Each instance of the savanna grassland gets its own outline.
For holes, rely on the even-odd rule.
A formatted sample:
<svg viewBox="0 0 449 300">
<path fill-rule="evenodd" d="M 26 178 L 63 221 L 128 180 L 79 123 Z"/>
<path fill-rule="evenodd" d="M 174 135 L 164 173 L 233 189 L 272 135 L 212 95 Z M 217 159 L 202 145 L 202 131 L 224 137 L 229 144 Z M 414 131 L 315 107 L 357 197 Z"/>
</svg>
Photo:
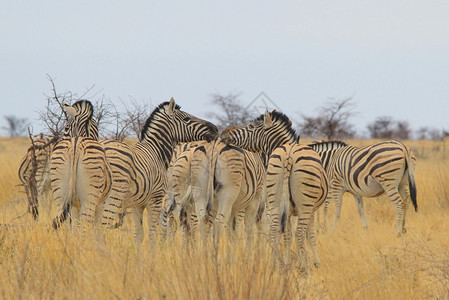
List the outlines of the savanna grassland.
<svg viewBox="0 0 449 300">
<path fill-rule="evenodd" d="M 264 234 L 260 234 L 251 251 L 246 251 L 243 238 L 235 246 L 227 247 L 225 238 L 217 254 L 213 249 L 189 251 L 183 248 L 179 232 L 172 241 L 152 248 L 146 238 L 138 254 L 134 243 L 132 218 L 127 217 L 123 227 L 116 230 L 72 230 L 65 226 L 56 232 L 51 227 L 51 218 L 55 215 L 54 208 L 41 207 L 41 215 L 37 224 L 27 212 L 26 197 L 18 183 L 17 169 L 28 144 L 28 139 L 14 139 L 0 138 L 0 224 L 0 292 L 0 298 L 49 299 L 74 298 L 103 299 L 262 299 L 398 299 L 449 299 L 449 141 L 414 141 L 405 142 L 413 150 L 417 159 L 415 175 L 418 192 L 419 212 L 415 213 L 412 207 L 408 210 L 406 224 L 408 232 L 398 239 L 394 231 L 396 219 L 394 207 L 385 196 L 365 200 L 365 210 L 369 228 L 364 230 L 353 199 L 349 194 L 344 197 L 341 219 L 336 229 L 317 236 L 321 265 L 316 269 L 311 262 L 311 254 L 307 245 L 309 261 L 308 275 L 301 274 L 295 267 L 295 255 L 291 266 L 273 265 L 271 248 Z M 357 145 L 369 144 L 375 141 L 348 141 Z"/>
</svg>

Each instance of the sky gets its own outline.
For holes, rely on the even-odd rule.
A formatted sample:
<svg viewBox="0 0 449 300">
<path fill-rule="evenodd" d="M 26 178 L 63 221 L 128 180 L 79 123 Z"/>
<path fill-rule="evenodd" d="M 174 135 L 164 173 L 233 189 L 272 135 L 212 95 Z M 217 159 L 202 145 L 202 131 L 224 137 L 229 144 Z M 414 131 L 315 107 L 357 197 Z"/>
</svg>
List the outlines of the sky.
<svg viewBox="0 0 449 300">
<path fill-rule="evenodd" d="M 363 1 L 357 0 L 327 1 L 270 1 L 260 0 L 234 1 L 94 1 L 4 1 L 0 10 L 0 127 L 6 126 L 4 115 L 31 119 L 35 133 L 39 130 L 38 111 L 45 109 L 47 95 L 52 94 L 48 74 L 53 79 L 58 92 L 70 91 L 81 95 L 90 88 L 92 97 L 103 95 L 118 105 L 131 99 L 157 104 L 173 97 L 183 110 L 204 118 L 216 107 L 210 105 L 213 94 L 239 93 L 243 104 L 249 103 L 263 90 L 292 120 L 302 115 L 316 116 L 321 106 L 331 100 L 352 97 L 357 115 L 350 121 L 361 135 L 366 130 L 366 126 L 380 116 L 390 116 L 397 120 L 408 121 L 413 130 L 424 126 L 449 130 L 449 32 L 449 1 Z M 6 135 L 7 131 L 0 129 L 0 135 Z"/>
</svg>

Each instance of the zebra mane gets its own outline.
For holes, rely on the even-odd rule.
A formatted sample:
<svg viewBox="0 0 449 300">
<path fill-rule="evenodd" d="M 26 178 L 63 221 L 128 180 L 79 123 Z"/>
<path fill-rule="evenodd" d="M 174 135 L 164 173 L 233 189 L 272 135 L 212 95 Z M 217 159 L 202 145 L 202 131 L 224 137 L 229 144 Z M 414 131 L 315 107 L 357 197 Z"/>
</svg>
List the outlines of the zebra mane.
<svg viewBox="0 0 449 300">
<path fill-rule="evenodd" d="M 319 152 L 332 150 L 348 146 L 345 142 L 337 140 L 333 140 L 329 141 L 315 141 L 310 144 L 307 145 L 312 148 L 316 151 Z"/>
<path fill-rule="evenodd" d="M 70 106 L 74 107 L 78 107 L 80 108 L 84 106 L 85 107 L 89 107 L 89 111 L 93 114 L 93 107 L 92 103 L 88 100 L 79 100 Z"/>
<path fill-rule="evenodd" d="M 288 116 L 282 113 L 275 110 L 271 112 L 270 111 L 270 115 L 273 121 L 273 122 L 277 122 L 281 124 L 282 128 L 283 126 L 287 132 L 290 136 L 293 136 L 296 142 L 299 142 L 300 137 L 292 126 L 292 123 Z M 265 114 L 261 114 L 260 116 L 253 120 L 253 122 L 259 121 L 263 122 L 265 118 Z"/>
<path fill-rule="evenodd" d="M 143 141 L 145 138 L 145 134 L 153 121 L 158 114 L 171 102 L 167 101 L 158 105 L 153 111 L 147 119 L 141 131 L 140 140 L 141 141 Z M 181 108 L 177 103 L 175 107 L 177 110 L 181 109 Z"/>
</svg>

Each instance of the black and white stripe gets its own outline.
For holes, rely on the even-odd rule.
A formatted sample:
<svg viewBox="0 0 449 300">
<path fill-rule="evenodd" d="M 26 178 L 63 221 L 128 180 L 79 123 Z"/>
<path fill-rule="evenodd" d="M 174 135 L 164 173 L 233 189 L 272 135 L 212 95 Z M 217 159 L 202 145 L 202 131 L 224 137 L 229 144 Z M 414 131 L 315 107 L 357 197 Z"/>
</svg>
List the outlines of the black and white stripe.
<svg viewBox="0 0 449 300">
<path fill-rule="evenodd" d="M 123 143 L 108 141 L 103 143 L 104 148 L 114 176 L 119 173 L 121 179 L 120 186 L 116 186 L 116 182 L 114 178 L 111 193 L 106 201 L 105 206 L 103 222 L 112 222 L 119 211 L 129 208 L 133 210 L 135 229 L 135 240 L 139 245 L 143 239 L 143 212 L 147 208 L 149 234 L 152 246 L 155 242 L 158 221 L 162 207 L 163 199 L 167 189 L 167 169 L 171 160 L 174 147 L 179 143 L 200 140 L 212 140 L 217 134 L 217 129 L 215 125 L 200 119 L 181 110 L 172 97 L 171 102 L 165 102 L 159 105 L 148 118 L 142 131 L 139 142 L 132 146 Z"/>
<path fill-rule="evenodd" d="M 386 194 L 395 207 L 397 216 L 397 222 L 396 229 L 397 233 L 405 233 L 405 215 L 411 198 L 415 210 L 417 210 L 416 188 L 414 177 L 414 158 L 411 150 L 399 141 L 391 140 L 364 147 L 357 147 L 334 141 L 313 143 L 309 145 L 320 154 L 322 160 L 329 178 L 329 196 L 325 206 L 325 223 L 326 220 L 328 202 L 335 201 L 335 211 L 334 228 L 340 215 L 343 194 L 348 191 L 355 197 L 364 226 L 368 227 L 364 215 L 362 197 L 374 197 Z"/>
<path fill-rule="evenodd" d="M 223 139 L 228 142 L 252 151 L 262 151 L 269 156 L 266 181 L 268 215 L 270 219 L 270 231 L 274 248 L 277 252 L 281 232 L 286 244 L 286 260 L 290 261 L 290 245 L 291 225 L 290 218 L 293 214 L 298 216 L 298 221 L 296 231 L 297 248 L 299 252 L 299 267 L 303 269 L 306 265 L 304 242 L 306 235 L 313 252 L 315 265 L 319 265 L 319 259 L 316 250 L 315 232 L 313 226 L 313 214 L 322 204 L 326 198 L 328 190 L 327 177 L 318 155 L 315 151 L 308 147 L 297 144 L 298 139 L 290 121 L 286 115 L 274 111 L 270 113 L 268 112 L 246 125 L 230 127 L 222 133 Z"/>
<path fill-rule="evenodd" d="M 58 228 L 70 214 L 76 219 L 92 223 L 95 218 L 99 218 L 103 204 L 111 188 L 112 175 L 103 147 L 98 141 L 98 127 L 93 118 L 93 108 L 90 102 L 86 100 L 77 101 L 73 106 L 64 105 L 66 110 L 70 117 L 65 127 L 64 138 L 56 144 L 51 156 L 51 163 L 50 174 L 53 197 L 57 205 L 57 216 L 53 221 L 53 227 Z"/>
<path fill-rule="evenodd" d="M 28 201 L 29 210 L 36 221 L 39 214 L 39 204 L 43 205 L 43 201 L 49 207 L 51 203 L 51 192 L 49 171 L 50 169 L 50 159 L 56 140 L 54 137 L 46 136 L 40 133 L 40 135 L 32 137 L 32 141 L 28 149 L 19 166 L 18 175 L 21 182 L 25 189 Z"/>
</svg>

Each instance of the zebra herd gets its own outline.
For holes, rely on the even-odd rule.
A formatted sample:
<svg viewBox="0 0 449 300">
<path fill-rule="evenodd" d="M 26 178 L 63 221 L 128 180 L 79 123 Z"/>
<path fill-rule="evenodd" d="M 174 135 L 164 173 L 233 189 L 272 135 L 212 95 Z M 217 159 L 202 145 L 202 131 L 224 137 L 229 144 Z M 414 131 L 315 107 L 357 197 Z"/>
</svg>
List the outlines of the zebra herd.
<svg viewBox="0 0 449 300">
<path fill-rule="evenodd" d="M 204 244 L 211 237 L 214 244 L 218 244 L 225 229 L 231 241 L 235 240 L 236 228 L 244 219 L 245 237 L 250 246 L 254 226 L 261 232 L 266 217 L 269 225 L 269 235 L 275 252 L 281 257 L 279 247 L 281 236 L 285 245 L 284 255 L 286 263 L 290 261 L 292 217 L 297 216 L 295 233 L 300 269 L 306 268 L 305 239 L 310 244 L 316 267 L 320 263 L 316 247 L 314 216 L 320 207 L 324 206 L 324 220 L 326 229 L 328 204 L 334 200 L 336 206 L 334 228 L 339 218 L 343 192 L 354 194 L 365 229 L 366 227 L 362 197 L 374 197 L 385 193 L 395 206 L 397 218 L 396 233 L 405 233 L 405 213 L 411 200 L 417 211 L 416 190 L 414 176 L 414 157 L 410 149 L 399 141 L 388 141 L 360 148 L 333 141 L 301 145 L 290 120 L 285 114 L 275 111 L 265 113 L 247 124 L 229 127 L 219 135 L 217 127 L 213 124 L 182 111 L 173 99 L 156 107 L 147 120 L 135 146 L 112 140 L 98 140 L 98 123 L 93 118 L 93 106 L 88 100 L 81 100 L 64 108 L 70 117 L 61 140 L 40 136 L 33 141 L 19 167 L 19 177 L 25 187 L 30 209 L 35 219 L 38 215 L 38 200 L 51 193 L 57 206 L 57 215 L 52 222 L 55 230 L 69 217 L 73 223 L 100 223 L 109 228 L 118 227 L 125 212 L 131 210 L 134 218 L 136 244 L 140 245 L 144 237 L 143 226 L 143 212 L 147 210 L 150 246 L 157 244 L 157 231 L 164 240 L 179 227 L 186 242 L 199 235 Z"/>
</svg>

